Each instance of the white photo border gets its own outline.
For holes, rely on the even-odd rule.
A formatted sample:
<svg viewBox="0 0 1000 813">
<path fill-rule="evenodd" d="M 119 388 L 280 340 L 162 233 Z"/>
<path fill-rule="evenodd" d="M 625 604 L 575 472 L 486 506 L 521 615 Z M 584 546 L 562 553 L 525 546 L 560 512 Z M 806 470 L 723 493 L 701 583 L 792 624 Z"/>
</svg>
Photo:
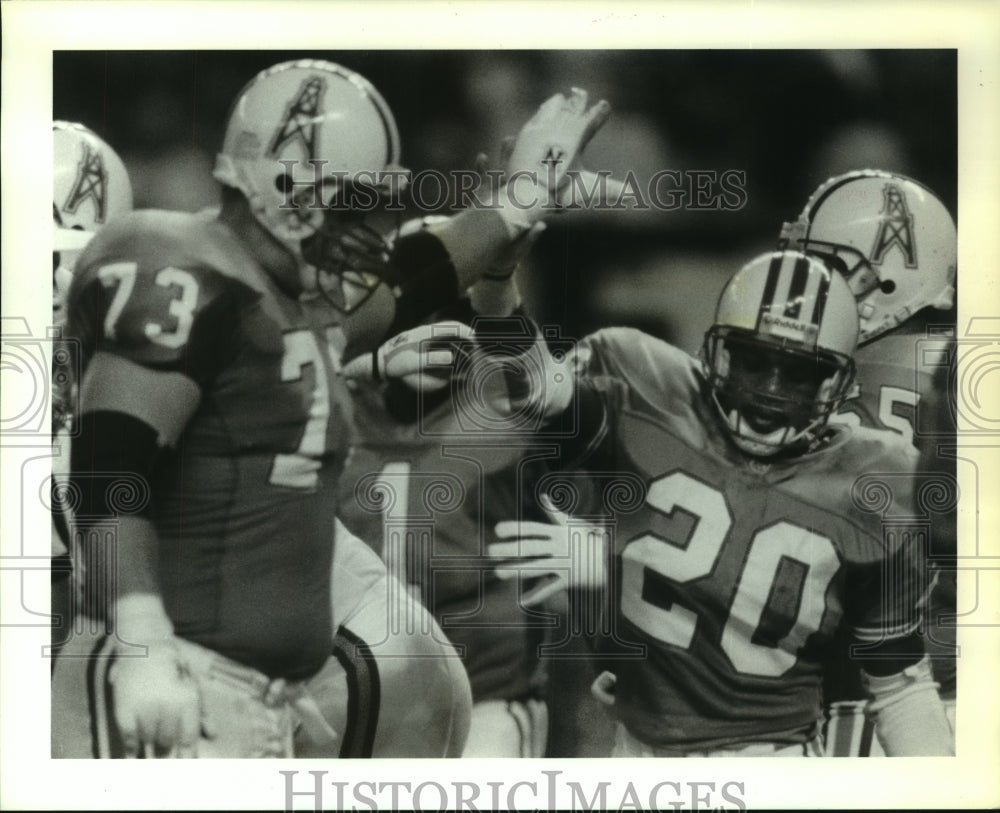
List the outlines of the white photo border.
<svg viewBox="0 0 1000 813">
<path fill-rule="evenodd" d="M 487 2 L 477 3 L 163 2 L 26 2 L 3 2 L 2 150 L 3 156 L 2 308 L 4 317 L 22 317 L 30 328 L 44 331 L 50 317 L 50 288 L 24 270 L 48 267 L 52 51 L 66 49 L 467 48 L 958 48 L 960 263 L 964 271 L 959 292 L 959 337 L 985 335 L 995 348 L 1000 340 L 1000 139 L 1000 9 L 994 4 L 955 1 L 946 5 L 926 3 L 646 3 Z M 48 661 L 37 656 L 49 630 L 0 625 L 2 680 L 0 687 L 0 807 L 7 809 L 285 809 L 288 780 L 279 771 L 296 771 L 294 790 L 309 790 L 313 771 L 322 771 L 325 808 L 337 805 L 336 782 L 344 783 L 343 804 L 367 810 L 364 796 L 350 795 L 365 783 L 435 781 L 450 791 L 458 781 L 482 787 L 476 807 L 491 805 L 490 782 L 499 783 L 499 803 L 541 808 L 572 805 L 571 781 L 592 793 L 605 780 L 608 804 L 634 809 L 633 789 L 643 810 L 655 785 L 675 781 L 697 797 L 699 783 L 739 783 L 729 791 L 749 808 L 982 807 L 1000 805 L 1000 716 L 998 712 L 1000 583 L 1000 513 L 994 496 L 1000 479 L 1000 435 L 960 434 L 961 457 L 973 461 L 977 476 L 961 480 L 959 594 L 978 597 L 959 629 L 958 756 L 948 760 L 807 760 L 790 769 L 779 760 L 543 760 L 202 762 L 54 761 L 49 758 Z M 0 500 L 3 561 L 23 553 L 22 527 L 48 527 L 42 507 L 27 505 L 17 485 L 25 462 L 46 449 L 4 445 Z M 1000 421 L 996 363 L 983 371 L 978 408 L 997 425 Z M 21 611 L 5 570 L 0 595 L 3 621 Z M 315 798 L 308 794 L 292 797 L 295 809 L 314 809 Z M 429 785 L 423 804 L 441 808 L 439 794 Z M 684 798 L 662 792 L 661 805 Z M 550 782 L 558 788 L 553 799 L 546 794 Z"/>
</svg>

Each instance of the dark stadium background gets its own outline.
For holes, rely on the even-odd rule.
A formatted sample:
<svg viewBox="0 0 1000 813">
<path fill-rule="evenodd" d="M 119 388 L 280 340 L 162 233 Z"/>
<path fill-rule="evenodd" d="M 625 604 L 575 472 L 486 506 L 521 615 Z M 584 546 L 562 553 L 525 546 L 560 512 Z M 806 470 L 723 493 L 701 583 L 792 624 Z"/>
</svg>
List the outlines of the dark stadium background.
<svg viewBox="0 0 1000 813">
<path fill-rule="evenodd" d="M 401 132 L 403 164 L 414 171 L 469 169 L 479 151 L 498 157 L 500 138 L 512 134 L 549 94 L 577 85 L 611 102 L 615 113 L 584 154 L 587 167 L 621 176 L 630 168 L 641 181 L 660 169 L 746 172 L 746 205 L 738 211 L 609 212 L 553 218 L 520 282 L 535 316 L 558 323 L 572 336 L 609 322 L 633 324 L 694 349 L 723 280 L 753 254 L 770 248 L 783 220 L 795 217 L 811 190 L 831 174 L 872 165 L 909 174 L 933 188 L 956 215 L 957 57 L 956 50 L 794 51 L 760 50 L 673 51 L 227 51 L 57 52 L 54 57 L 54 117 L 85 122 L 121 153 L 130 171 L 138 206 L 194 210 L 217 200 L 210 172 L 232 98 L 257 71 L 285 59 L 309 56 L 331 59 L 366 75 L 389 101 Z"/>
<path fill-rule="evenodd" d="M 54 118 L 84 122 L 121 154 L 133 180 L 136 206 L 195 210 L 217 202 L 217 190 L 210 173 L 232 99 L 258 70 L 292 57 L 326 58 L 361 72 L 381 91 L 395 114 L 402 139 L 402 163 L 413 171 L 470 169 L 478 152 L 488 152 L 497 165 L 500 139 L 514 134 L 544 98 L 575 85 L 611 102 L 615 112 L 585 152 L 584 165 L 622 177 L 631 169 L 640 181 L 663 169 L 746 172 L 746 204 L 738 210 L 569 213 L 552 219 L 518 278 L 529 310 L 539 321 L 559 324 L 566 335 L 579 336 L 605 324 L 633 325 L 696 351 L 723 282 L 747 259 L 772 247 L 783 220 L 795 218 L 812 189 L 832 174 L 868 166 L 903 172 L 933 188 L 957 218 L 957 54 L 956 50 L 402 51 L 270 51 L 74 51 L 54 54 Z M 607 719 L 585 693 L 591 667 L 577 660 L 554 663 L 552 756 L 601 756 L 609 749 Z"/>
</svg>

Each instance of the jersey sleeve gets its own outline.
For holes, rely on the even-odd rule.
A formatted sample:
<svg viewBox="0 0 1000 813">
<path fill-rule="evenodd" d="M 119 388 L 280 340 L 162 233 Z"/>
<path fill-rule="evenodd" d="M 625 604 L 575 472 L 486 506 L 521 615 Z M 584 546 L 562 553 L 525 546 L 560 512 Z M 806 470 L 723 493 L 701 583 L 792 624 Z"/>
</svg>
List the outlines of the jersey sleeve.
<svg viewBox="0 0 1000 813">
<path fill-rule="evenodd" d="M 692 407 L 692 396 L 697 388 L 696 361 L 682 350 L 635 329 L 612 328 L 599 331 L 584 338 L 577 347 L 576 387 L 574 401 L 569 410 L 577 426 L 572 439 L 563 444 L 563 454 L 572 465 L 605 466 L 615 465 L 613 422 L 624 408 L 642 409 L 644 404 L 655 404 L 659 410 L 687 415 Z"/>
<path fill-rule="evenodd" d="M 925 524 L 915 520 L 916 450 L 896 435 L 885 431 L 854 429 L 855 446 L 860 451 L 843 462 L 851 480 L 851 506 L 846 514 L 857 530 L 857 538 L 846 548 L 849 605 L 845 611 L 845 618 L 852 633 L 858 640 L 874 643 L 909 636 L 918 629 L 933 577 L 928 565 L 928 539 Z"/>
<path fill-rule="evenodd" d="M 235 350 L 233 338 L 237 327 L 239 310 L 244 301 L 256 295 L 246 286 L 208 267 L 157 267 L 141 260 L 97 261 L 79 271 L 70 293 L 69 334 L 81 342 L 84 368 L 96 353 L 107 353 L 154 371 L 181 373 L 203 388 Z"/>
<path fill-rule="evenodd" d="M 887 552 L 882 559 L 855 568 L 849 577 L 848 594 L 856 598 L 845 616 L 850 630 L 855 639 L 870 643 L 879 643 L 907 637 L 919 629 L 932 580 L 928 570 L 923 546 L 915 533 Z"/>
</svg>

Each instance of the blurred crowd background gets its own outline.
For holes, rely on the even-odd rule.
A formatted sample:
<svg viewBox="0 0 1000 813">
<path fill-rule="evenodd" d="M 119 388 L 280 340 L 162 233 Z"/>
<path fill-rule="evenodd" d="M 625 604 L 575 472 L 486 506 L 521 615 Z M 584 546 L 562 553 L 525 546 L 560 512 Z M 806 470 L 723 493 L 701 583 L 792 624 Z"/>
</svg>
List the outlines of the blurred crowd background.
<svg viewBox="0 0 1000 813">
<path fill-rule="evenodd" d="M 218 200 L 211 170 L 232 99 L 257 71 L 289 58 L 326 58 L 363 73 L 381 91 L 394 111 L 401 135 L 403 164 L 413 171 L 470 169 L 482 151 L 498 166 L 500 139 L 515 134 L 544 98 L 577 85 L 610 102 L 615 112 L 584 153 L 585 166 L 622 178 L 630 170 L 642 184 L 660 170 L 745 173 L 745 204 L 738 210 L 655 209 L 568 213 L 553 219 L 518 277 L 530 312 L 538 319 L 560 325 L 567 335 L 578 336 L 607 323 L 634 325 L 695 351 L 723 283 L 747 258 L 772 247 L 783 221 L 795 218 L 811 191 L 827 177 L 854 168 L 875 167 L 907 173 L 933 189 L 957 217 L 957 54 L 956 50 L 402 51 L 73 51 L 54 54 L 54 117 L 79 121 L 94 129 L 121 154 L 132 176 L 137 206 L 195 211 Z"/>
<path fill-rule="evenodd" d="M 956 50 L 406 51 L 227 51 L 59 52 L 54 55 L 54 118 L 82 121 L 109 142 L 124 159 L 133 181 L 136 206 L 194 211 L 217 203 L 219 192 L 210 174 L 232 100 L 258 70 L 291 58 L 326 58 L 361 72 L 382 92 L 395 114 L 402 139 L 402 164 L 415 172 L 473 169 L 477 154 L 486 152 L 498 168 L 501 139 L 515 134 L 543 100 L 574 85 L 587 89 L 592 100 L 607 98 L 615 112 L 584 153 L 585 166 L 623 178 L 630 170 L 641 185 L 660 170 L 744 173 L 745 204 L 740 208 L 571 212 L 552 218 L 518 277 L 529 314 L 575 338 L 606 324 L 635 326 L 696 352 L 723 284 L 738 267 L 758 253 L 773 248 L 783 222 L 796 217 L 812 190 L 828 177 L 851 169 L 874 167 L 906 173 L 934 189 L 957 218 L 957 54 Z M 602 756 L 610 751 L 611 720 L 588 694 L 592 668 L 582 660 L 558 660 L 550 669 L 550 756 Z"/>
</svg>

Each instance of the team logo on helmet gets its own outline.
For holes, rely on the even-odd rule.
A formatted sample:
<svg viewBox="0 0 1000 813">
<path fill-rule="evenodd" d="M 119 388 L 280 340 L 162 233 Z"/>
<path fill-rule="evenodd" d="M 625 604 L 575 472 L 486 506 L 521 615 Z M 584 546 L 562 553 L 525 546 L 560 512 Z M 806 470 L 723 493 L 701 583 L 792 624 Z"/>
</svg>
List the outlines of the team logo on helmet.
<svg viewBox="0 0 1000 813">
<path fill-rule="evenodd" d="M 320 124 L 320 103 L 326 90 L 326 80 L 318 74 L 307 78 L 303 81 L 295 97 L 289 104 L 282 122 L 271 141 L 268 151 L 269 155 L 276 155 L 291 141 L 299 141 L 305 149 L 307 159 L 312 160 L 316 155 L 316 138 Z"/>
<path fill-rule="evenodd" d="M 913 233 L 913 217 L 908 208 L 904 192 L 898 185 L 889 183 L 883 188 L 883 207 L 880 214 L 882 215 L 873 248 L 870 253 L 870 261 L 872 265 L 881 265 L 885 256 L 893 246 L 898 246 L 904 257 L 906 268 L 913 268 L 917 267 L 916 248 Z"/>
<path fill-rule="evenodd" d="M 73 214 L 85 200 L 92 199 L 95 210 L 95 221 L 101 223 L 105 222 L 107 202 L 107 173 L 101 152 L 83 143 L 83 155 L 79 163 L 76 177 L 72 187 L 62 207 L 64 211 Z"/>
</svg>

